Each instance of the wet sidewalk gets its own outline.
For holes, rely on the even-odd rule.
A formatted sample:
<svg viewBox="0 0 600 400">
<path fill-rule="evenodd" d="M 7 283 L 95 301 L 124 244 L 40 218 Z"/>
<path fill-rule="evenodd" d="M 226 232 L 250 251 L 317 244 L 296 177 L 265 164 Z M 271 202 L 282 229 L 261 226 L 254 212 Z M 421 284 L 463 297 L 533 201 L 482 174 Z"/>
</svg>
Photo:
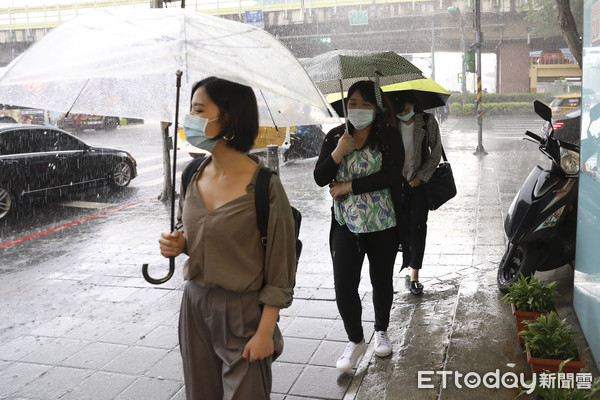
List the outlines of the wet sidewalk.
<svg viewBox="0 0 600 400">
<path fill-rule="evenodd" d="M 447 156 L 452 164 L 459 193 L 457 197 L 437 211 L 430 213 L 427 247 L 421 278 L 426 290 L 419 298 L 408 292 L 408 274 L 398 274 L 401 256 L 397 260 L 394 303 L 388 332 L 395 351 L 383 360 L 373 354 L 372 343 L 354 372 L 341 374 L 335 370 L 335 362 L 345 347 L 347 339 L 335 304 L 328 241 L 330 199 L 326 189 L 317 188 L 311 177 L 315 159 L 288 162 L 279 171 L 291 201 L 303 214 L 301 237 L 304 244 L 293 305 L 282 312 L 280 326 L 285 338 L 285 350 L 273 367 L 273 399 L 492 399 L 512 399 L 520 390 L 515 388 L 468 388 L 453 372 L 485 374 L 497 370 L 530 376 L 525 357 L 517 341 L 513 318 L 496 287 L 496 269 L 505 249 L 503 218 L 512 198 L 535 163 L 544 162 L 534 145 L 520 140 L 525 129 L 538 130 L 540 125 L 534 116 L 486 120 L 484 142 L 488 155 L 479 157 L 472 154 L 477 144 L 477 128 L 474 119 L 450 119 L 441 126 Z M 169 210 L 159 201 L 149 200 L 114 213 L 1 249 L 0 267 L 0 399 L 134 399 L 153 400 L 184 399 L 181 362 L 177 340 L 177 323 L 183 284 L 180 268 L 168 283 L 151 287 L 141 276 L 141 263 L 149 263 L 154 276 L 165 273 L 169 263 L 157 253 L 158 234 L 169 227 Z M 568 266 L 538 275 L 545 280 L 561 279 L 561 304 L 558 311 L 579 328 L 570 304 L 572 272 Z M 367 339 L 371 343 L 374 320 L 368 271 L 365 266 L 361 283 L 364 328 Z M 598 373 L 590 359 L 585 359 L 595 377 Z M 441 372 L 449 377 L 444 385 Z M 425 379 L 418 383 L 419 370 Z"/>
</svg>

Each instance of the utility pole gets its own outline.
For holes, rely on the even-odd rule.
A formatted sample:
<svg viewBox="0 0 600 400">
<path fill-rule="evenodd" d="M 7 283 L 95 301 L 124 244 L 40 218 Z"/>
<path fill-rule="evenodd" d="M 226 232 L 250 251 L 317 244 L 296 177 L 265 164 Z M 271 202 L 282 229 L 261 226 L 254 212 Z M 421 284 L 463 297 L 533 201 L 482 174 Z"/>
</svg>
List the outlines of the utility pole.
<svg viewBox="0 0 600 400">
<path fill-rule="evenodd" d="M 435 81 L 435 26 L 434 15 L 432 15 L 431 39 L 431 79 Z"/>
<path fill-rule="evenodd" d="M 165 122 L 160 122 L 163 153 L 163 187 L 159 199 L 164 202 L 170 201 L 173 184 L 171 177 L 171 170 L 170 149 L 173 148 L 173 142 L 169 135 L 169 123 Z M 164 8 L 163 0 L 151 0 L 151 8 Z"/>
<path fill-rule="evenodd" d="M 461 97 L 462 101 L 462 106 L 464 107 L 466 103 L 466 62 L 465 55 L 466 51 L 465 28 L 465 19 L 459 7 L 455 6 L 448 7 L 448 12 L 453 16 L 457 16 L 460 22 L 461 36 L 460 49 L 461 53 L 462 67 Z"/>
<path fill-rule="evenodd" d="M 481 29 L 481 23 L 480 18 L 481 10 L 481 0 L 475 0 L 475 35 L 476 57 L 477 101 L 477 112 L 478 134 L 478 143 L 475 155 L 486 155 L 487 153 L 484 149 L 482 142 L 482 135 L 483 115 L 482 106 L 481 69 L 481 48 L 483 40 Z"/>
</svg>

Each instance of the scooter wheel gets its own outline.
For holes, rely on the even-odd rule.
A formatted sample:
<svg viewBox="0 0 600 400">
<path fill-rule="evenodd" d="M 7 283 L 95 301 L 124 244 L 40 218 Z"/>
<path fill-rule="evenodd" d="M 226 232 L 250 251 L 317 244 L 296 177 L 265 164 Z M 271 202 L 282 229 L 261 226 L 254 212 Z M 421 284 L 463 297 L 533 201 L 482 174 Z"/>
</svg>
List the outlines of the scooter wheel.
<svg viewBox="0 0 600 400">
<path fill-rule="evenodd" d="M 533 275 L 535 272 L 538 259 L 536 246 L 533 244 L 520 244 L 516 245 L 511 243 L 504 255 L 498 269 L 497 276 L 497 283 L 499 290 L 503 293 L 508 293 L 508 288 L 517 281 L 521 274 L 527 277 Z"/>
</svg>

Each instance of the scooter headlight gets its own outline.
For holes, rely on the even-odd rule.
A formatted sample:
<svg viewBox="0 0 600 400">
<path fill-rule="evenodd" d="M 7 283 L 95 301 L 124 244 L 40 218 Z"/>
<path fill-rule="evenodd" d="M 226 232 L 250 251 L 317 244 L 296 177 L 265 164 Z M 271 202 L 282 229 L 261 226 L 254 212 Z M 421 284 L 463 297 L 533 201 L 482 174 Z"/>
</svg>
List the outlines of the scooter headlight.
<svg viewBox="0 0 600 400">
<path fill-rule="evenodd" d="M 554 227 L 560 218 L 565 208 L 565 206 L 563 206 L 557 210 L 549 216 L 537 227 L 535 231 L 538 231 L 545 228 Z"/>
<path fill-rule="evenodd" d="M 560 165 L 566 174 L 571 175 L 576 174 L 579 170 L 579 155 L 577 152 L 563 148 L 560 148 Z"/>
</svg>

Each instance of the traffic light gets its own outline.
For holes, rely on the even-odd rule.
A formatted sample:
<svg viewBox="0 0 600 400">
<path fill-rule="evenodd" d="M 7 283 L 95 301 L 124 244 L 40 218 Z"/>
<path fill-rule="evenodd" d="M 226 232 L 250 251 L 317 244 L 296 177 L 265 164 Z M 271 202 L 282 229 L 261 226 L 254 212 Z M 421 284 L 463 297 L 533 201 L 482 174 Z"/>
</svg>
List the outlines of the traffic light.
<svg viewBox="0 0 600 400">
<path fill-rule="evenodd" d="M 463 75 L 462 73 L 458 73 L 457 76 L 457 81 L 458 83 L 462 83 L 463 81 Z"/>
<path fill-rule="evenodd" d="M 319 41 L 324 44 L 331 44 L 331 37 L 321 37 L 323 38 L 319 38 Z"/>
<path fill-rule="evenodd" d="M 469 72 L 475 73 L 476 72 L 475 61 L 475 50 L 469 50 L 465 52 L 465 57 L 466 71 Z"/>
</svg>

